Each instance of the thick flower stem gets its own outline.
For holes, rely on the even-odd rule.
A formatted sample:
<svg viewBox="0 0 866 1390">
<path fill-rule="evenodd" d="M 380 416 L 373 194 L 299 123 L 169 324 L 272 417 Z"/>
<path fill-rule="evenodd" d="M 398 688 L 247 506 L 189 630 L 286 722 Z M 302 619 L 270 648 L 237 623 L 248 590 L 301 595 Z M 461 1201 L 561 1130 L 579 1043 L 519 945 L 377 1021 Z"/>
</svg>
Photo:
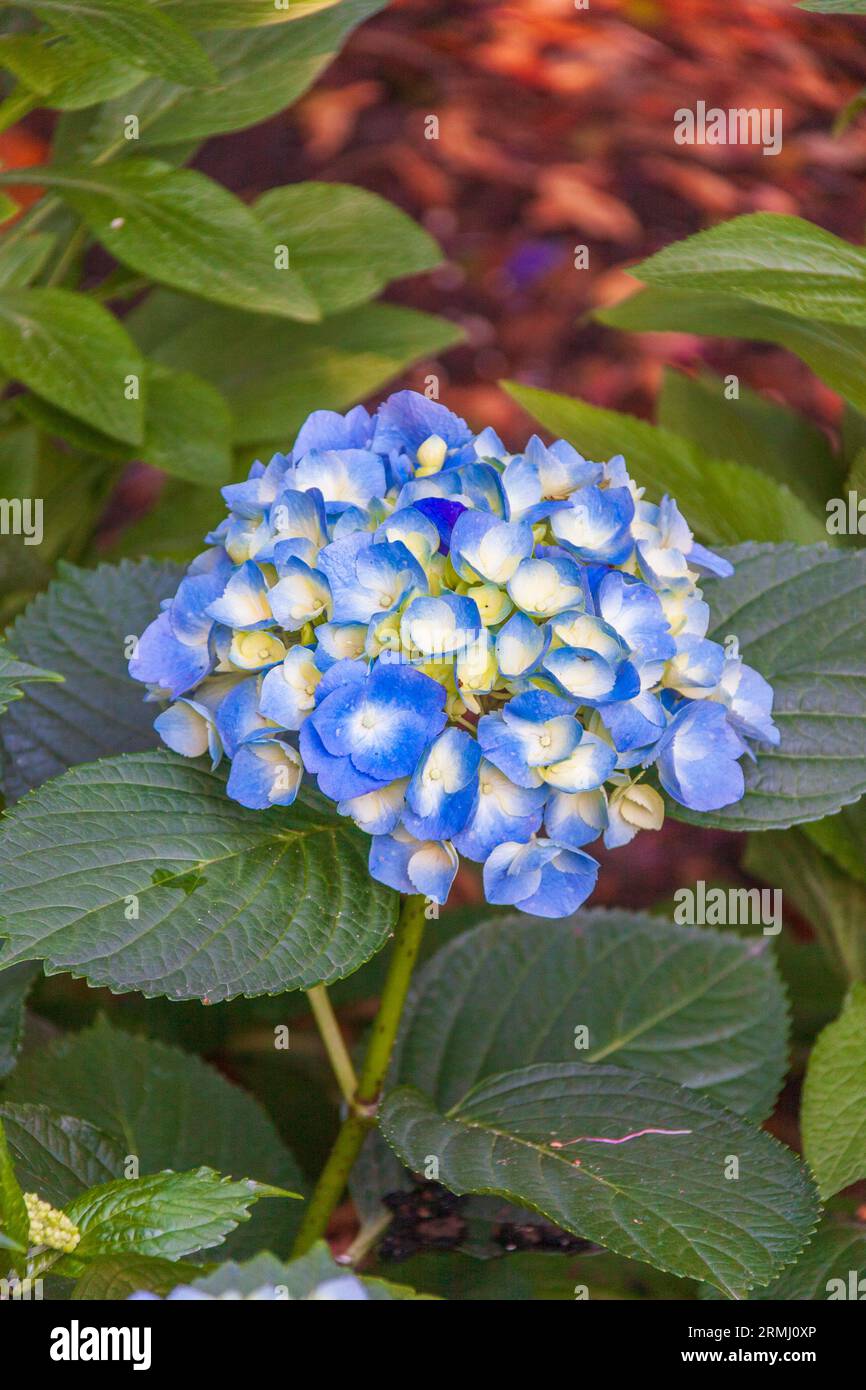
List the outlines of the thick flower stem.
<svg viewBox="0 0 866 1390">
<path fill-rule="evenodd" d="M 379 1101 L 422 937 L 425 918 L 425 900 L 421 895 L 403 898 L 394 938 L 390 965 L 350 1110 L 343 1123 L 307 1208 L 294 1248 L 294 1255 L 303 1254 L 326 1233 L 329 1220 L 342 1195 L 368 1132 L 375 1125 Z"/>
</svg>

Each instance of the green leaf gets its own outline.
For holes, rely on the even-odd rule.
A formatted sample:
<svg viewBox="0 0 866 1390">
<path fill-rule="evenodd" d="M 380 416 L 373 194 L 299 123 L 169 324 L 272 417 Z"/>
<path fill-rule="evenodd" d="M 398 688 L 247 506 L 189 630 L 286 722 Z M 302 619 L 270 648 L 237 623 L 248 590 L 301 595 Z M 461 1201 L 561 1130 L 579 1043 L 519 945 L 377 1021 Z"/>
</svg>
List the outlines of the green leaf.
<svg viewBox="0 0 866 1390">
<path fill-rule="evenodd" d="M 225 401 L 214 387 L 193 373 L 174 371 L 155 364 L 147 367 L 145 393 L 146 403 L 145 438 L 140 446 L 123 445 L 84 424 L 35 395 L 16 397 L 17 409 L 50 435 L 59 437 L 100 458 L 122 462 L 134 458 L 161 469 L 170 475 L 195 483 L 206 484 L 212 501 L 214 487 L 229 480 L 231 469 L 232 418 Z"/>
<path fill-rule="evenodd" d="M 273 238 L 249 208 L 225 188 L 198 171 L 174 168 L 160 160 L 134 158 L 98 168 L 85 165 L 39 168 L 39 183 L 55 189 L 84 219 L 94 236 L 122 263 L 158 281 L 209 300 L 234 306 L 241 303 L 247 311 L 313 322 L 320 316 L 315 302 L 294 270 L 276 268 Z M 24 183 L 35 181 L 26 170 L 15 176 Z"/>
<path fill-rule="evenodd" d="M 134 110 L 139 119 L 139 150 L 200 141 L 214 134 L 233 132 L 266 119 L 295 102 L 335 57 L 347 36 L 360 23 L 383 8 L 387 0 L 344 0 L 289 24 L 206 35 L 202 42 L 217 72 L 217 81 L 207 91 L 192 91 L 154 78 L 143 83 L 135 91 Z M 75 129 L 68 131 L 64 149 L 76 148 L 78 158 L 88 161 L 105 154 L 129 153 L 129 143 L 123 137 L 123 120 L 131 107 L 128 98 L 105 103 Z"/>
<path fill-rule="evenodd" d="M 229 480 L 231 468 L 230 442 L 232 434 L 232 416 L 224 399 L 210 383 L 188 371 L 176 371 L 157 366 L 150 369 L 148 376 L 148 410 L 145 441 L 141 454 L 145 461 L 171 475 L 191 482 L 208 484 L 212 490 Z"/>
<path fill-rule="evenodd" d="M 13 1068 L 23 1038 L 24 1016 L 24 1003 L 38 971 L 33 965 L 23 964 L 0 972 L 0 1078 L 6 1076 Z"/>
<path fill-rule="evenodd" d="M 866 799 L 862 799 L 852 805 L 844 807 L 838 814 L 810 824 L 805 829 L 810 839 L 850 876 L 866 884 Z"/>
<path fill-rule="evenodd" d="M 746 938 L 720 932 L 682 927 L 642 914 L 596 910 L 570 921 L 542 923 L 526 917 L 497 919 L 466 932 L 434 955 L 417 979 L 392 1075 L 393 1083 L 415 1085 L 445 1110 L 484 1077 L 534 1062 L 613 1062 L 704 1092 L 729 1109 L 761 1121 L 771 1112 L 787 1069 L 787 1013 L 768 938 Z M 587 1029 L 584 1047 L 576 1030 Z"/>
<path fill-rule="evenodd" d="M 165 752 L 133 755 L 76 768 L 21 802 L 9 815 L 0 839 L 0 878 L 4 885 L 0 934 L 10 936 L 2 965 L 25 959 L 46 959 L 49 974 L 65 969 L 116 991 L 137 990 L 149 996 L 219 999 L 305 988 L 351 973 L 383 945 L 394 925 L 398 895 L 368 878 L 368 838 L 337 816 L 322 796 L 303 789 L 293 806 L 251 812 L 225 796 L 225 777 Z M 126 920 L 130 895 L 138 900 L 139 918 Z"/>
<path fill-rule="evenodd" d="M 136 0 L 40 0 L 32 7 L 35 13 L 59 32 L 90 43 L 103 50 L 112 58 L 119 58 L 185 86 L 205 85 L 214 80 L 216 74 L 207 55 L 198 42 L 183 26 L 155 7 Z M 2 7 L 14 6 L 16 0 L 0 0 Z"/>
<path fill-rule="evenodd" d="M 289 1299 L 307 1299 L 320 1284 L 355 1272 L 337 1263 L 325 1241 L 318 1241 L 304 1256 L 284 1264 L 269 1254 L 260 1254 L 244 1264 L 230 1262 L 221 1265 L 211 1273 L 191 1280 L 193 1287 L 216 1297 L 229 1293 L 236 1293 L 247 1298 L 266 1285 L 273 1285 L 279 1289 L 281 1297 Z M 427 1296 L 418 1294 L 411 1288 L 379 1278 L 361 1277 L 360 1281 L 373 1301 L 411 1300 Z"/>
<path fill-rule="evenodd" d="M 8 1103 L 4 1101 L 0 1108 L 0 1115 L 18 1176 L 24 1190 L 33 1191 L 56 1207 L 62 1207 L 90 1188 L 122 1177 L 125 1150 L 116 1139 L 78 1118 L 51 1110 L 41 1105 Z"/>
<path fill-rule="evenodd" d="M 0 238 L 0 288 L 24 288 L 37 276 L 44 266 L 55 244 L 56 238 L 52 233 L 40 232 L 10 242 Z"/>
<path fill-rule="evenodd" d="M 693 377 L 669 369 L 665 372 L 658 404 L 659 424 L 684 436 L 711 455 L 718 451 L 719 440 L 723 440 L 726 454 L 737 461 L 767 473 L 786 486 L 823 519 L 826 515 L 826 499 L 838 494 L 843 484 L 843 466 L 831 451 L 826 435 L 804 418 L 776 402 L 765 398 L 740 383 L 736 399 L 726 399 L 723 379 L 708 375 Z"/>
<path fill-rule="evenodd" d="M 795 1265 L 787 1270 L 767 1288 L 751 1294 L 750 1301 L 763 1300 L 778 1302 L 863 1299 L 866 1288 L 866 1229 L 856 1222 L 825 1219 Z"/>
<path fill-rule="evenodd" d="M 128 677 L 126 647 L 130 637 L 138 637 L 159 609 L 159 602 L 175 592 L 181 573 L 176 566 L 145 561 L 82 571 L 65 563 L 45 593 L 38 595 L 9 631 L 10 644 L 25 659 L 50 657 L 64 683 L 33 686 L 25 703 L 12 706 L 0 723 L 0 743 L 6 762 L 4 789 L 10 801 L 76 764 L 112 754 L 154 747 L 158 741 L 152 727 L 156 709 L 142 699 L 142 689 Z"/>
<path fill-rule="evenodd" d="M 136 1291 L 149 1291 L 161 1296 L 167 1294 L 180 1283 L 190 1283 L 195 1277 L 201 1277 L 201 1265 L 155 1257 L 127 1253 L 117 1256 L 109 1255 L 98 1258 L 89 1263 L 71 1293 L 72 1301 L 88 1300 L 121 1301 Z"/>
<path fill-rule="evenodd" d="M 2 1248 L 12 1250 L 10 1258 L 13 1268 L 18 1268 L 19 1262 L 14 1258 L 15 1252 L 25 1252 L 29 1245 L 29 1220 L 21 1188 L 17 1179 L 2 1119 L 0 1117 L 0 1236 L 3 1240 Z"/>
<path fill-rule="evenodd" d="M 669 801 L 669 809 L 678 819 L 733 830 L 779 830 L 833 813 L 864 794 L 866 780 L 866 553 L 813 547 L 745 545 L 727 552 L 736 574 L 724 581 L 708 580 L 701 584 L 712 613 L 709 636 L 717 641 L 736 635 L 742 657 L 772 684 L 775 694 L 773 716 L 782 736 L 779 747 L 761 746 L 757 760 L 745 768 L 746 795 L 740 802 L 711 813 L 697 814 Z"/>
<path fill-rule="evenodd" d="M 142 82 L 142 71 L 121 58 L 108 56 L 85 39 L 66 36 L 17 33 L 0 37 L 0 64 L 10 70 L 40 98 L 38 105 L 48 105 L 59 110 L 77 110 L 118 96 Z"/>
<path fill-rule="evenodd" d="M 796 1157 L 773 1139 L 694 1092 L 636 1072 L 602 1064 L 569 1063 L 531 1066 L 484 1080 L 444 1113 L 418 1090 L 402 1086 L 386 1096 L 379 1120 L 385 1136 L 408 1166 L 419 1172 L 434 1154 L 439 1160 L 439 1180 L 454 1193 L 491 1193 L 530 1207 L 571 1232 L 676 1274 L 703 1279 L 736 1297 L 754 1285 L 766 1283 L 799 1252 L 815 1225 L 820 1207 L 806 1174 Z M 739 1179 L 729 1179 L 731 1155 L 739 1159 Z"/>
<path fill-rule="evenodd" d="M 276 241 L 289 249 L 291 267 L 301 278 L 324 314 L 335 314 L 368 301 L 393 280 L 428 270 L 441 262 L 441 253 L 434 240 L 402 211 L 371 192 L 351 185 L 308 182 L 272 189 L 259 199 L 254 210 Z"/>
<path fill-rule="evenodd" d="M 663 288 L 724 295 L 759 303 L 800 317 L 857 326 L 866 326 L 866 251 L 801 218 L 781 214 L 753 213 L 725 221 L 666 247 L 629 270 L 637 280 Z"/>
<path fill-rule="evenodd" d="M 59 682 L 63 680 L 62 675 L 17 660 L 4 642 L 0 638 L 0 714 L 4 714 L 11 703 L 23 697 L 24 693 L 21 686 L 30 682 Z"/>
<path fill-rule="evenodd" d="M 343 410 L 382 387 L 419 358 L 433 357 L 462 339 L 461 329 L 442 318 L 391 305 L 371 304 L 307 327 L 208 306 L 193 306 L 177 295 L 153 294 L 131 317 L 128 326 L 153 359 L 172 368 L 192 370 L 209 381 L 225 396 L 233 415 L 235 444 L 250 446 L 273 442 L 286 450 L 309 412 L 323 408 Z"/>
<path fill-rule="evenodd" d="M 238 1224 L 249 1217 L 249 1207 L 262 1197 L 296 1195 L 247 1180 L 235 1183 L 206 1167 L 182 1173 L 167 1172 L 110 1182 L 90 1189 L 67 1205 L 65 1211 L 82 1235 L 73 1255 L 66 1255 L 52 1267 L 55 1273 L 75 1278 L 91 1260 L 107 1255 L 136 1254 L 176 1259 L 220 1243 Z"/>
<path fill-rule="evenodd" d="M 792 1039 L 796 1043 L 810 1048 L 817 1033 L 838 1014 L 841 1007 L 846 985 L 842 977 L 817 941 L 804 941 L 787 931 L 774 939 L 775 952 L 779 969 L 790 1001 Z"/>
<path fill-rule="evenodd" d="M 798 0 L 797 7 L 808 11 L 822 13 L 857 14 L 866 13 L 866 0 Z"/>
<path fill-rule="evenodd" d="M 340 0 L 164 0 L 164 7 L 192 28 L 209 29 L 241 29 L 277 25 L 301 18 L 336 4 Z"/>
<path fill-rule="evenodd" d="M 565 396 L 511 382 L 503 382 L 504 389 L 548 430 L 565 438 L 586 456 L 604 459 L 621 452 L 632 475 L 639 484 L 648 488 L 651 500 L 659 500 L 665 492 L 675 498 L 691 527 L 713 545 L 750 539 L 782 541 L 792 539 L 805 542 L 827 539 L 826 526 L 785 486 L 746 465 L 708 457 L 690 441 L 632 416 L 604 409 Z"/>
<path fill-rule="evenodd" d="M 19 460 L 26 470 L 31 439 L 39 447 L 27 488 L 11 495 L 43 499 L 44 538 L 39 546 L 28 544 L 24 535 L 7 537 L 0 549 L 0 621 L 7 622 L 20 611 L 37 590 L 44 588 L 53 578 L 55 561 L 61 556 L 76 556 L 84 549 L 104 508 L 112 479 L 102 460 L 85 457 L 73 457 L 52 446 L 47 439 L 38 440 L 35 430 L 18 422 L 14 433 L 21 441 Z M 11 717 L 7 714 L 0 722 L 0 742 L 4 723 Z M 36 653 L 38 665 L 43 653 Z"/>
<path fill-rule="evenodd" d="M 851 990 L 841 1016 L 821 1033 L 811 1054 L 803 1088 L 801 1122 L 805 1156 L 815 1174 L 822 1197 L 827 1199 L 852 1183 L 866 1177 L 866 984 L 855 984 Z"/>
<path fill-rule="evenodd" d="M 866 978 L 866 885 L 848 876 L 800 830 L 789 830 L 750 836 L 744 866 L 750 874 L 780 889 L 786 902 L 809 922 L 837 970 L 849 980 Z"/>
<path fill-rule="evenodd" d="M 810 320 L 744 300 L 694 292 L 653 288 L 642 291 L 626 301 L 597 313 L 596 318 L 609 326 L 632 332 L 656 331 L 693 333 L 719 337 L 735 337 L 772 342 L 798 355 L 820 379 L 861 410 L 866 411 L 866 332 L 863 328 Z"/>
<path fill-rule="evenodd" d="M 127 377 L 141 377 L 144 364 L 126 331 L 105 308 L 81 294 L 61 289 L 4 289 L 0 295 L 0 365 L 12 377 L 56 405 L 110 435 L 138 444 L 143 438 L 143 405 L 140 399 L 126 399 Z"/>
<path fill-rule="evenodd" d="M 92 1027 L 29 1054 L 6 1092 L 10 1099 L 32 1101 L 78 1116 L 123 1141 L 123 1153 L 137 1156 L 143 1173 L 170 1167 L 179 1171 L 204 1163 L 234 1177 L 251 1176 L 263 1182 L 298 1190 L 304 1185 L 300 1170 L 280 1139 L 273 1124 L 257 1101 L 199 1058 L 180 1049 L 115 1029 L 101 1018 Z M 268 1204 L 255 1212 L 252 1222 L 232 1239 L 232 1253 L 239 1256 L 262 1248 L 287 1250 L 300 1214 L 294 1204 Z"/>
</svg>

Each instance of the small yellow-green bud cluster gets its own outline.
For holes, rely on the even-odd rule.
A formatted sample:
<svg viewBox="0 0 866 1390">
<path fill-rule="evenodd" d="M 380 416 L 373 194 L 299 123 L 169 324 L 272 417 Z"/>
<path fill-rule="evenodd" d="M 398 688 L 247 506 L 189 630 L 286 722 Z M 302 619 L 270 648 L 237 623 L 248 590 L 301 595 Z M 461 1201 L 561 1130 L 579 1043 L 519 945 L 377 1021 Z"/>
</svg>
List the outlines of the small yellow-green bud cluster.
<svg viewBox="0 0 866 1390">
<path fill-rule="evenodd" d="M 31 1244 L 44 1246 L 68 1254 L 73 1252 L 80 1240 L 80 1234 L 77 1228 L 66 1215 L 33 1193 L 24 1193 L 24 1200 L 30 1223 L 29 1237 Z"/>
</svg>

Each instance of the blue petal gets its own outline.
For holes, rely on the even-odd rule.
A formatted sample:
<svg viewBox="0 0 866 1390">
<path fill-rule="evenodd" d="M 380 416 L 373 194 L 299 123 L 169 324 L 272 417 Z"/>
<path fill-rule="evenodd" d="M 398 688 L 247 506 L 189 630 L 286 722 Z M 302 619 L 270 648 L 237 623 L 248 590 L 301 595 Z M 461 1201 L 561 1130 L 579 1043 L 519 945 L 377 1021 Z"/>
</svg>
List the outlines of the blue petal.
<svg viewBox="0 0 866 1390">
<path fill-rule="evenodd" d="M 734 566 L 726 559 L 709 550 L 694 541 L 686 557 L 690 568 L 702 575 L 723 578 L 730 578 L 734 572 Z"/>
<path fill-rule="evenodd" d="M 379 779 L 359 772 L 353 765 L 350 758 L 331 755 L 325 747 L 308 716 L 301 726 L 299 737 L 299 745 L 305 768 L 316 776 L 320 792 L 337 803 L 346 801 L 380 789 L 385 783 Z"/>
<path fill-rule="evenodd" d="M 234 757 L 226 789 L 228 796 L 250 809 L 266 809 L 273 805 L 290 805 L 296 798 L 303 771 L 297 750 L 277 740 L 271 740 L 241 747 Z"/>
<path fill-rule="evenodd" d="M 376 453 L 362 449 L 311 450 L 302 457 L 295 470 L 295 482 L 301 490 L 315 488 L 321 493 L 327 507 L 352 505 L 364 508 L 375 498 L 383 497 L 388 488 L 383 462 Z"/>
<path fill-rule="evenodd" d="M 526 522 L 510 523 L 501 521 L 485 512 L 465 510 L 456 521 L 451 536 L 451 560 L 457 573 L 465 580 L 481 579 L 500 584 L 506 583 L 516 571 L 520 562 L 531 554 L 534 543 L 532 528 Z"/>
<path fill-rule="evenodd" d="M 285 729 L 297 731 L 307 716 L 315 706 L 317 689 L 321 681 L 321 675 L 314 663 L 312 653 L 304 646 L 296 646 L 290 650 L 282 663 L 272 668 L 265 676 L 262 682 L 259 704 L 260 713 Z"/>
<path fill-rule="evenodd" d="M 172 633 L 169 614 L 165 610 L 151 623 L 138 640 L 135 654 L 129 661 L 129 674 L 133 679 L 157 687 L 172 697 L 184 694 L 198 684 L 212 668 L 213 660 L 207 643 L 192 647 L 178 640 Z"/>
<path fill-rule="evenodd" d="M 725 664 L 719 688 L 712 698 L 720 700 L 727 707 L 729 723 L 740 735 L 778 746 L 781 735 L 772 718 L 774 695 L 773 689 L 760 673 L 739 660 L 728 659 Z"/>
<path fill-rule="evenodd" d="M 304 729 L 311 723 L 329 753 L 335 756 L 350 756 L 355 769 L 384 783 L 411 775 L 425 746 L 440 732 L 446 721 L 444 687 L 420 672 L 401 664 L 378 663 L 363 684 L 341 687 L 326 697 L 304 724 Z"/>
<path fill-rule="evenodd" d="M 210 722 L 209 712 L 197 702 L 181 699 L 162 712 L 154 721 L 154 727 L 167 747 L 185 757 L 193 758 L 201 756 L 207 752 L 210 746 L 209 730 Z"/>
<path fill-rule="evenodd" d="M 469 598 L 449 593 L 444 593 L 436 597 L 417 597 L 409 603 L 401 618 L 401 640 L 405 651 L 411 653 L 416 651 L 433 660 L 442 660 L 464 651 L 480 637 L 482 624 L 475 602 Z"/>
<path fill-rule="evenodd" d="M 542 809 L 548 794 L 545 786 L 530 789 L 519 786 L 487 760 L 482 760 L 478 771 L 478 787 L 474 804 L 463 830 L 452 837 L 455 847 L 461 855 L 476 862 L 483 862 L 496 846 L 506 841 L 525 843 L 541 828 Z"/>
<path fill-rule="evenodd" d="M 400 892 L 423 894 L 442 905 L 446 901 L 458 867 L 457 855 L 451 844 L 431 841 L 419 842 L 402 830 L 398 830 L 394 835 L 375 836 L 371 842 L 369 865 L 371 876 Z"/>
<path fill-rule="evenodd" d="M 242 744 L 263 735 L 263 731 L 274 728 L 272 722 L 261 714 L 258 709 L 259 683 L 255 676 L 239 682 L 221 702 L 216 712 L 215 723 L 228 758 L 233 758 Z"/>
<path fill-rule="evenodd" d="M 292 449 L 293 459 L 299 460 L 312 450 L 325 451 L 348 449 L 365 449 L 369 447 L 373 426 L 368 412 L 361 406 L 356 406 L 344 416 L 335 411 L 321 410 L 312 412 L 301 427 Z"/>
<path fill-rule="evenodd" d="M 563 759 L 543 768 L 540 773 L 546 783 L 557 790 L 573 793 L 592 791 L 600 787 L 614 769 L 617 759 L 616 752 L 602 739 L 590 733 L 584 733 L 576 747 Z"/>
<path fill-rule="evenodd" d="M 417 839 L 450 840 L 465 824 L 475 799 L 478 767 L 481 755 L 478 742 L 463 730 L 450 725 L 428 748 L 417 765 L 406 792 L 407 811 L 404 815 L 404 825 Z"/>
<path fill-rule="evenodd" d="M 247 561 L 229 579 L 220 597 L 215 599 L 208 605 L 207 612 L 214 620 L 235 630 L 254 631 L 275 625 L 268 598 L 268 586 L 260 568 L 252 561 Z"/>
<path fill-rule="evenodd" d="M 642 662 L 666 661 L 674 655 L 676 649 L 664 611 L 657 595 L 649 586 L 636 579 L 617 572 L 606 571 L 597 590 L 597 609 L 600 617 L 618 634 Z"/>
<path fill-rule="evenodd" d="M 552 792 L 545 808 L 544 819 L 545 831 L 551 840 L 567 848 L 577 850 L 598 838 L 608 825 L 607 797 L 603 789 L 577 793 Z"/>
<path fill-rule="evenodd" d="M 485 895 L 490 903 L 506 905 L 517 905 L 537 892 L 541 885 L 543 868 L 558 855 L 560 849 L 549 841 L 534 839 L 526 844 L 506 842 L 492 851 L 484 865 L 483 876 Z"/>
<path fill-rule="evenodd" d="M 617 566 L 628 560 L 633 549 L 630 524 L 634 515 L 634 501 L 628 488 L 611 488 L 603 490 L 591 484 L 573 494 L 570 507 L 553 513 L 551 524 L 554 535 L 575 554 L 586 561 L 603 561 Z"/>
<path fill-rule="evenodd" d="M 420 445 L 433 435 L 442 438 L 450 450 L 469 444 L 472 439 L 472 434 L 465 422 L 441 404 L 413 391 L 405 390 L 393 394 L 380 406 L 376 416 L 372 447 L 381 453 L 404 452 L 414 458 Z"/>
<path fill-rule="evenodd" d="M 648 691 L 640 693 L 631 699 L 620 702 L 612 702 L 599 706 L 599 716 L 609 732 L 618 751 L 623 752 L 638 748 L 644 750 L 656 742 L 666 727 L 667 720 L 663 706 L 655 695 Z"/>
<path fill-rule="evenodd" d="M 549 646 L 551 635 L 550 627 L 536 625 L 532 619 L 521 612 L 515 612 L 499 631 L 496 637 L 496 654 L 499 668 L 503 675 L 510 678 L 528 675 L 534 670 Z"/>
<path fill-rule="evenodd" d="M 269 600 L 273 616 L 285 631 L 297 631 L 310 622 L 316 621 L 329 612 L 332 605 L 330 587 L 325 576 L 298 559 L 289 559 L 281 566 L 281 577 L 270 591 Z"/>
<path fill-rule="evenodd" d="M 556 858 L 543 867 L 539 891 L 518 903 L 520 911 L 548 918 L 561 918 L 571 915 L 584 903 L 594 890 L 599 872 L 599 863 L 589 855 L 579 850 L 562 849 Z"/>
<path fill-rule="evenodd" d="M 375 790 L 340 802 L 337 807 L 339 814 L 351 817 L 362 830 L 371 835 L 383 835 L 392 833 L 399 825 L 405 806 L 406 779 L 400 779 Z"/>
<path fill-rule="evenodd" d="M 674 717 L 657 745 L 658 755 L 656 766 L 662 786 L 679 803 L 698 812 L 715 810 L 740 800 L 745 793 L 743 772 L 737 760 L 744 750 L 743 742 L 729 726 L 724 708 L 720 704 L 704 700 L 687 703 Z"/>
</svg>

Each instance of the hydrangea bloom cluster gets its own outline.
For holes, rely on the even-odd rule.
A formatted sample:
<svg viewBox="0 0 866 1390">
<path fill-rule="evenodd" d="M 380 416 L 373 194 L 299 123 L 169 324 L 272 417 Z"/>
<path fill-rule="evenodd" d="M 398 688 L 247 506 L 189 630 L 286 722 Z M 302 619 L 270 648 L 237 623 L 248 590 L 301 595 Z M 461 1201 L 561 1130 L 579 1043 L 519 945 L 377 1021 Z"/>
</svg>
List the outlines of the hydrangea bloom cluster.
<svg viewBox="0 0 866 1390">
<path fill-rule="evenodd" d="M 652 779 L 684 806 L 703 812 L 737 801 L 745 790 L 740 760 L 752 740 L 776 743 L 771 688 L 759 674 L 706 636 L 709 612 L 697 583 L 702 575 L 728 576 L 732 566 L 697 543 L 672 498 L 651 505 L 628 475 L 623 457 L 592 463 L 562 439 L 548 446 L 533 436 L 522 453 L 510 455 L 492 429 L 476 434 L 441 404 L 406 390 L 389 397 L 372 417 L 360 406 L 345 415 L 317 410 L 304 423 L 290 453 L 253 465 L 248 480 L 222 489 L 229 513 L 140 641 L 129 672 L 149 687 L 149 698 L 169 703 L 154 723 L 163 741 L 180 754 L 231 760 L 227 794 L 251 809 L 291 803 L 305 774 L 371 837 L 370 872 L 393 889 L 446 901 L 461 855 L 482 865 L 487 900 L 553 918 L 573 912 L 592 892 L 599 867 L 584 847 L 601 836 L 608 847 L 626 844 L 640 828 L 660 828 L 664 805 Z"/>
</svg>

